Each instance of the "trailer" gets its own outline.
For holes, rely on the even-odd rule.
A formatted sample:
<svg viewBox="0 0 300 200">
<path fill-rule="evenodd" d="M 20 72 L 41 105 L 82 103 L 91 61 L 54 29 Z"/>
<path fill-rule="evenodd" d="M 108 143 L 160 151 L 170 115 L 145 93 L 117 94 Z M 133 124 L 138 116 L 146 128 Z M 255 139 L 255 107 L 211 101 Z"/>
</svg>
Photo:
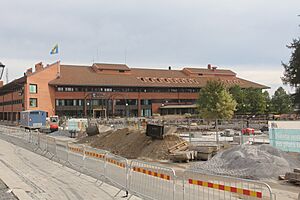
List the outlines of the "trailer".
<svg viewBox="0 0 300 200">
<path fill-rule="evenodd" d="M 20 127 L 22 127 L 29 130 L 35 129 L 39 129 L 42 127 L 46 126 L 46 117 L 47 113 L 45 111 L 37 110 L 29 110 L 25 111 L 22 111 L 20 115 Z"/>
</svg>

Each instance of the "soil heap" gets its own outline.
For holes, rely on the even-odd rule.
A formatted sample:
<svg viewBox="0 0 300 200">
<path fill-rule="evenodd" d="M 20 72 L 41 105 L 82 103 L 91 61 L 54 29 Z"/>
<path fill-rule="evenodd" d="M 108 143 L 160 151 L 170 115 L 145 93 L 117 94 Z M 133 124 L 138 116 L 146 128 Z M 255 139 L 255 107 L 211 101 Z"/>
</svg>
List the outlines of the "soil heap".
<svg viewBox="0 0 300 200">
<path fill-rule="evenodd" d="M 92 147 L 107 150 L 114 154 L 130 159 L 143 158 L 157 160 L 165 160 L 169 159 L 169 155 L 168 148 L 177 144 L 183 141 L 179 136 L 170 134 L 165 136 L 163 140 L 155 140 L 150 137 L 146 136 L 144 132 L 136 130 L 131 130 L 127 128 L 112 131 L 112 130 L 93 136 L 89 136 L 81 139 L 76 143 L 80 143 L 92 146 Z"/>
<path fill-rule="evenodd" d="M 219 153 L 209 161 L 205 163 L 196 163 L 190 167 L 196 170 L 216 174 L 226 175 L 239 177 L 243 178 L 258 179 L 276 178 L 280 175 L 283 175 L 287 172 L 298 166 L 299 168 L 299 162 L 294 159 L 290 157 L 285 153 L 280 150 L 268 145 L 253 146 L 251 145 L 241 145 L 229 149 Z"/>
</svg>

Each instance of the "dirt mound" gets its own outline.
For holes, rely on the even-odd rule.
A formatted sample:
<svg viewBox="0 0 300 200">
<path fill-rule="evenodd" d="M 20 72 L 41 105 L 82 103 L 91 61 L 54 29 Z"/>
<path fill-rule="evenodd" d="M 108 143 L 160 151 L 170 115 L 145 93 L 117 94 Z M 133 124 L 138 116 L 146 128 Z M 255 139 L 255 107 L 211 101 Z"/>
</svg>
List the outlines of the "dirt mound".
<svg viewBox="0 0 300 200">
<path fill-rule="evenodd" d="M 197 170 L 204 171 L 216 174 L 229 175 L 238 177 L 255 179 L 276 178 L 280 175 L 284 174 L 290 170 L 300 164 L 296 160 L 291 158 L 285 153 L 269 145 L 251 146 L 253 145 L 243 145 L 241 146 L 233 147 L 218 154 L 212 159 L 204 164 L 198 163 L 193 165 L 192 168 Z"/>
<path fill-rule="evenodd" d="M 130 130 L 127 128 L 114 131 L 108 131 L 95 136 L 85 137 L 77 142 L 80 143 L 87 144 L 95 148 L 107 150 L 113 153 L 130 159 L 141 158 L 146 158 L 158 160 L 165 160 L 169 158 L 168 148 L 184 140 L 175 135 L 166 135 L 163 140 L 153 140 L 149 137 L 144 134 L 146 133 L 136 130 Z"/>
</svg>

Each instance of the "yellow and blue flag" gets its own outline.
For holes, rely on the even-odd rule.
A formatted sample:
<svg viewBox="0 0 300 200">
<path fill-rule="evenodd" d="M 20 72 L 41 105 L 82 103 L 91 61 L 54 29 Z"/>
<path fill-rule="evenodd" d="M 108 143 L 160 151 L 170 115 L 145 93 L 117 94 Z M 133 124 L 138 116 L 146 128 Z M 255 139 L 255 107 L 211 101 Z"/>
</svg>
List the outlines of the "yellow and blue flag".
<svg viewBox="0 0 300 200">
<path fill-rule="evenodd" d="M 50 52 L 51 56 L 53 54 L 58 54 L 58 44 L 56 44 L 52 49 Z"/>
</svg>

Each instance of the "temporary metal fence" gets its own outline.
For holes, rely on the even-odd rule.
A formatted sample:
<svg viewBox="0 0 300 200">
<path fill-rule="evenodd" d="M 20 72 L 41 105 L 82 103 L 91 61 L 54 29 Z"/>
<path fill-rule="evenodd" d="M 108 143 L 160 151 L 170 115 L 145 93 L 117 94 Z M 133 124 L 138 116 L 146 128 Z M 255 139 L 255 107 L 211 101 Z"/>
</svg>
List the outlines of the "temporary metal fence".
<svg viewBox="0 0 300 200">
<path fill-rule="evenodd" d="M 97 179 L 98 180 L 104 177 L 105 177 L 105 159 L 107 152 L 107 151 L 102 150 L 89 147 L 85 147 L 84 156 L 84 169 L 87 174 Z"/>
<path fill-rule="evenodd" d="M 42 152 L 47 152 L 47 145 L 48 137 L 45 135 L 40 134 L 39 139 L 39 147 Z"/>
<path fill-rule="evenodd" d="M 52 137 L 47 137 L 47 150 L 46 150 L 49 155 L 50 153 L 51 158 L 49 159 L 51 159 L 55 156 L 57 155 L 57 150 L 56 145 L 57 147 L 56 143 L 56 139 Z"/>
<path fill-rule="evenodd" d="M 128 167 L 128 163 L 127 159 L 110 153 L 107 153 L 105 156 L 105 177 L 121 189 L 123 189 L 127 191 L 128 186 L 127 188 L 128 172 L 127 174 Z"/>
<path fill-rule="evenodd" d="M 68 158 L 67 162 L 72 166 L 69 167 L 75 168 L 77 170 L 81 171 L 84 166 L 84 145 L 74 144 L 72 144 L 68 143 Z"/>
<path fill-rule="evenodd" d="M 229 200 L 252 199 L 250 200 L 259 199 L 263 199 L 274 200 L 270 186 L 262 182 L 223 176 L 218 175 L 206 174 L 199 172 L 190 170 L 186 170 L 184 173 L 183 187 L 184 185 L 183 199 L 192 200 L 209 200 L 213 199 L 222 200 Z"/>
<path fill-rule="evenodd" d="M 165 167 L 136 160 L 129 161 L 125 158 L 112 154 L 106 151 L 85 146 L 85 145 L 71 143 L 61 140 L 36 132 L 23 132 L 19 129 L 13 129 L 0 126 L 0 133 L 13 137 L 21 138 L 25 142 L 29 142 L 33 147 L 42 151 L 35 151 L 44 155 L 50 155 L 51 158 L 56 157 L 59 162 L 67 164 L 72 168 L 80 172 L 91 176 L 99 180 L 108 181 L 120 189 L 118 193 L 123 190 L 128 194 L 135 195 L 144 199 L 156 199 L 161 200 L 165 199 L 204 200 L 229 200 L 247 199 L 251 200 L 258 199 L 276 200 L 275 196 L 272 192 L 270 186 L 263 182 L 224 176 L 208 174 L 190 170 L 183 171 L 183 178 L 178 178 L 172 168 Z"/>
<path fill-rule="evenodd" d="M 152 164 L 136 160 L 133 160 L 130 165 L 129 172 L 129 189 L 132 193 L 147 199 L 162 199 L 160 200 L 169 199 L 175 199 L 175 185 L 176 177 L 175 172 L 173 169 Z"/>
<path fill-rule="evenodd" d="M 68 162 L 68 142 L 66 141 L 56 140 L 56 155 L 59 160 L 59 161 L 64 162 Z"/>
<path fill-rule="evenodd" d="M 35 146 L 39 146 L 40 136 L 39 138 L 39 133 L 35 132 L 30 132 L 28 133 L 29 137 L 29 142 Z"/>
</svg>

